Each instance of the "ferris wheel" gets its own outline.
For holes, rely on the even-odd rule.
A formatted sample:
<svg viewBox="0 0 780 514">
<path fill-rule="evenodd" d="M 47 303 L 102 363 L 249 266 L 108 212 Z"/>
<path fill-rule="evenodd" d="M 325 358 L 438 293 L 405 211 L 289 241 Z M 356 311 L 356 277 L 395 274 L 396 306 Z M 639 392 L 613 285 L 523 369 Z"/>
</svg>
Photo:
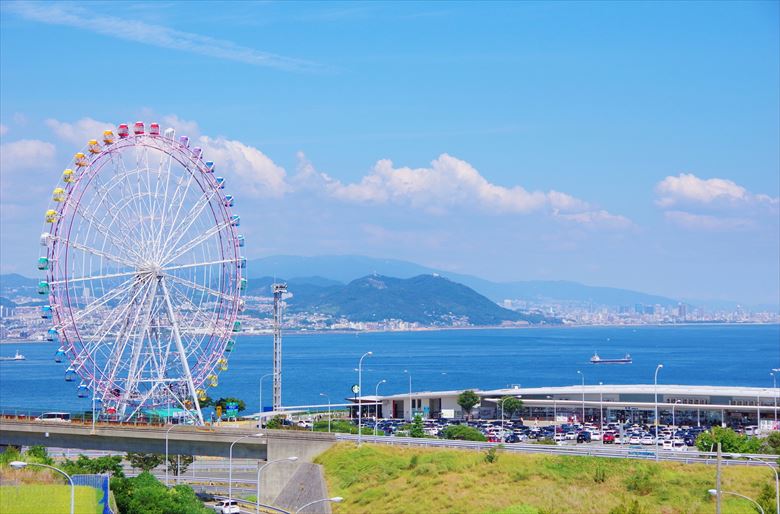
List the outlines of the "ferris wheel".
<svg viewBox="0 0 780 514">
<path fill-rule="evenodd" d="M 215 175 L 215 163 L 203 160 L 201 148 L 191 147 L 187 136 L 177 137 L 172 127 L 161 133 L 158 123 L 151 123 L 147 132 L 142 121 L 130 126 L 119 124 L 116 135 L 108 129 L 100 141 L 91 139 L 63 173 L 60 184 L 54 189 L 40 240 L 43 250 L 37 266 L 47 275 L 38 285 L 38 293 L 48 296 L 48 304 L 42 307 L 41 316 L 52 321 L 46 338 L 60 343 L 54 361 L 68 363 L 64 381 L 78 383 L 77 396 L 95 400 L 103 412 L 125 420 L 162 407 L 177 407 L 203 423 L 200 402 L 207 398 L 206 388 L 217 386 L 219 371 L 225 371 L 241 324 L 236 318 L 243 307 L 242 293 L 246 288 L 246 259 L 240 254 L 245 240 L 238 232 L 240 217 L 232 212 L 234 197 L 224 193 L 225 179 Z"/>
</svg>

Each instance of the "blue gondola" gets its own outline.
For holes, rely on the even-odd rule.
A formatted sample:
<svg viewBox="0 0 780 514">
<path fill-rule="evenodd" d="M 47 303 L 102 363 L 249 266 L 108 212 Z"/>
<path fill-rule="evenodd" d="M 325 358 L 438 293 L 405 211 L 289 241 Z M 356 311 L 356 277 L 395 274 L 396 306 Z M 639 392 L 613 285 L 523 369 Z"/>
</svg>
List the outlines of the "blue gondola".
<svg viewBox="0 0 780 514">
<path fill-rule="evenodd" d="M 237 238 L 239 247 L 244 247 L 245 245 L 245 237 L 242 235 L 238 235 Z"/>
<path fill-rule="evenodd" d="M 208 173 L 213 173 L 215 169 L 215 163 L 212 161 L 206 161 L 205 164 L 205 171 Z"/>
<path fill-rule="evenodd" d="M 239 259 L 238 263 L 238 267 L 241 269 L 246 269 L 247 261 L 248 260 L 244 257 L 242 255 Z"/>
<path fill-rule="evenodd" d="M 87 386 L 83 381 L 78 387 L 77 392 L 77 394 L 79 398 L 87 398 L 89 395 L 89 390 Z"/>
<path fill-rule="evenodd" d="M 240 216 L 238 215 L 232 215 L 230 219 L 230 224 L 233 226 L 240 226 Z"/>
<path fill-rule="evenodd" d="M 228 194 L 228 195 L 225 196 L 224 201 L 224 205 L 227 207 L 233 207 L 234 205 L 234 200 L 233 196 Z"/>
<path fill-rule="evenodd" d="M 51 305 L 43 305 L 41 308 L 41 318 L 46 319 L 51 319 L 52 315 L 52 309 Z"/>
<path fill-rule="evenodd" d="M 37 264 L 37 268 L 40 270 L 48 270 L 49 268 L 49 259 L 46 257 L 39 257 Z"/>
<path fill-rule="evenodd" d="M 247 279 L 245 278 L 241 278 L 239 284 L 239 288 L 241 291 L 245 291 L 247 289 L 248 283 Z"/>
<path fill-rule="evenodd" d="M 54 360 L 57 363 L 61 363 L 63 360 L 65 356 L 65 352 L 63 348 L 59 348 L 55 353 Z"/>
<path fill-rule="evenodd" d="M 53 328 L 49 328 L 47 332 L 47 341 L 51 341 L 55 342 L 59 340 L 59 338 L 57 330 Z"/>
<path fill-rule="evenodd" d="M 234 321 L 233 325 L 232 332 L 236 333 L 241 332 L 241 321 Z"/>
<path fill-rule="evenodd" d="M 226 345 L 225 352 L 228 353 L 232 352 L 234 348 L 235 342 L 234 340 L 230 339 L 227 343 Z"/>
<path fill-rule="evenodd" d="M 76 375 L 76 374 L 75 370 L 71 367 L 70 367 L 66 370 L 65 375 L 65 381 L 67 382 L 71 382 L 75 381 Z"/>
<path fill-rule="evenodd" d="M 224 177 L 217 177 L 215 178 L 217 185 L 217 187 L 220 189 L 224 189 L 225 185 L 225 181 Z"/>
<path fill-rule="evenodd" d="M 46 281 L 40 281 L 38 284 L 38 293 L 42 295 L 46 295 L 49 294 L 50 286 L 49 288 L 49 283 Z"/>
</svg>

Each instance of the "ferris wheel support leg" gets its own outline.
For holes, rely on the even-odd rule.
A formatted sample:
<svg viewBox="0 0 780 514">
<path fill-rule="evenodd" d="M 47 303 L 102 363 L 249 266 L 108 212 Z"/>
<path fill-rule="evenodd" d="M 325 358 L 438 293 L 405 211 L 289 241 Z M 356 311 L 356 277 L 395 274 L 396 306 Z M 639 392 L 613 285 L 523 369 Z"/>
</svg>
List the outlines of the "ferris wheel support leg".
<svg viewBox="0 0 780 514">
<path fill-rule="evenodd" d="M 179 327 L 170 298 L 167 287 L 163 278 L 160 278 L 160 282 L 163 292 L 168 313 L 173 328 L 174 338 L 184 372 L 186 380 L 197 414 L 199 424 L 204 426 L 204 422 L 195 386 L 192 377 L 187 359 L 186 354 L 181 338 Z"/>
</svg>

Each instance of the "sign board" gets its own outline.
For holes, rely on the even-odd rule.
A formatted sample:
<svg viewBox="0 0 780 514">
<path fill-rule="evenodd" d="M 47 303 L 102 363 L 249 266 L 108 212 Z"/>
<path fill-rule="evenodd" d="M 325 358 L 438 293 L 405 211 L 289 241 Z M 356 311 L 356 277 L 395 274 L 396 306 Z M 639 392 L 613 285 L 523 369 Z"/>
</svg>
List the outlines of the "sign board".
<svg viewBox="0 0 780 514">
<path fill-rule="evenodd" d="M 221 418 L 222 416 L 222 407 L 221 405 L 217 405 L 215 408 L 216 416 L 217 418 Z"/>
<path fill-rule="evenodd" d="M 226 416 L 229 418 L 236 418 L 238 415 L 238 404 L 235 402 L 229 402 L 225 404 L 226 410 Z"/>
<path fill-rule="evenodd" d="M 441 417 L 447 419 L 451 419 L 455 418 L 455 413 L 454 409 L 442 409 L 441 412 Z"/>
</svg>

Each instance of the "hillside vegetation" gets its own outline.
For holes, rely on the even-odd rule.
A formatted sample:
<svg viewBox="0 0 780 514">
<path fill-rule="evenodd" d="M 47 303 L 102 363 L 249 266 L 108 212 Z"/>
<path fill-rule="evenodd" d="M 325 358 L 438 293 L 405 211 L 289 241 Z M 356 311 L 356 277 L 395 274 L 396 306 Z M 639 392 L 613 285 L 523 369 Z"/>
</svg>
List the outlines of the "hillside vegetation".
<svg viewBox="0 0 780 514">
<path fill-rule="evenodd" d="M 323 453 L 315 462 L 323 465 L 331 496 L 344 496 L 344 502 L 334 506 L 334 513 L 421 513 L 560 514 L 709 514 L 714 512 L 714 502 L 706 491 L 715 485 L 715 466 L 584 457 L 509 454 L 500 452 L 492 457 L 486 453 L 454 450 L 430 450 L 365 444 L 358 450 L 354 444 L 341 443 Z M 774 481 L 766 467 L 723 466 L 723 489 L 739 492 L 753 498 L 769 494 L 768 502 L 774 502 Z M 748 502 L 732 497 L 723 497 L 723 512 L 734 514 L 755 512 Z"/>
</svg>

